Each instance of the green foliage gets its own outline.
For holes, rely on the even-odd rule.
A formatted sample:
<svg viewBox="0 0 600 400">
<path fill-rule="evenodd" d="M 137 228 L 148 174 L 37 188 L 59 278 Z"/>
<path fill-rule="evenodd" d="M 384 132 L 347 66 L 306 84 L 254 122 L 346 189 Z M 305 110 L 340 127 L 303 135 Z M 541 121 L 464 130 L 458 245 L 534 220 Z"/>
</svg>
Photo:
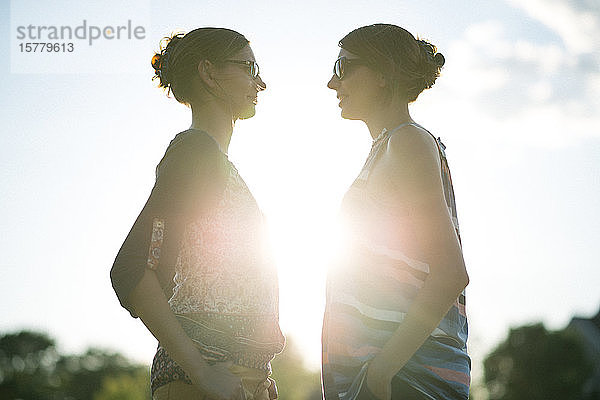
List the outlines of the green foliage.
<svg viewBox="0 0 600 400">
<path fill-rule="evenodd" d="M 566 331 L 547 331 L 542 324 L 538 324 L 511 329 L 508 338 L 495 349 L 484 361 L 485 381 L 492 400 L 528 400 L 546 399 L 575 400 L 580 398 L 583 384 L 591 374 L 592 369 L 579 338 Z"/>
<path fill-rule="evenodd" d="M 311 371 L 304 366 L 304 360 L 298 347 L 294 342 L 292 338 L 288 337 L 284 351 L 280 354 L 272 361 L 273 377 L 276 381 L 281 399 L 290 400 L 321 400 L 321 392 L 320 375 L 319 371 Z"/>
<path fill-rule="evenodd" d="M 150 398 L 149 367 L 133 364 L 120 354 L 92 348 L 81 354 L 69 355 L 59 354 L 56 349 L 54 340 L 42 333 L 24 331 L 0 336 L 0 400 L 144 400 Z M 284 351 L 272 361 L 273 377 L 277 382 L 280 398 L 287 400 L 321 400 L 320 372 L 305 368 L 301 351 L 290 337 Z"/>
<path fill-rule="evenodd" d="M 94 395 L 93 400 L 145 400 L 150 398 L 150 387 L 148 370 L 140 369 L 131 375 L 121 375 L 114 377 L 106 377 L 103 382 L 101 390 Z"/>
<path fill-rule="evenodd" d="M 90 400 L 149 399 L 148 367 L 133 364 L 121 355 L 97 349 L 90 349 L 80 355 L 60 355 L 56 350 L 54 341 L 44 334 L 26 331 L 8 334 L 0 337 L 0 399 L 7 400 L 21 399 L 26 400 Z"/>
<path fill-rule="evenodd" d="M 106 379 L 113 378 L 130 377 L 138 371 L 142 371 L 147 374 L 147 368 L 133 365 L 125 358 L 121 354 L 107 352 L 97 349 L 89 349 L 83 355 L 66 356 L 62 356 L 56 365 L 56 371 L 60 376 L 61 381 L 66 392 L 71 396 L 77 399 L 86 400 L 93 400 L 94 394 L 103 388 L 103 384 Z"/>
<path fill-rule="evenodd" d="M 46 394 L 56 392 L 57 381 L 54 375 L 54 365 L 59 358 L 55 348 L 54 341 L 44 334 L 27 331 L 23 331 L 13 334 L 8 334 L 0 337 L 0 399 L 12 399 L 21 398 L 25 400 L 30 399 L 45 399 Z"/>
</svg>

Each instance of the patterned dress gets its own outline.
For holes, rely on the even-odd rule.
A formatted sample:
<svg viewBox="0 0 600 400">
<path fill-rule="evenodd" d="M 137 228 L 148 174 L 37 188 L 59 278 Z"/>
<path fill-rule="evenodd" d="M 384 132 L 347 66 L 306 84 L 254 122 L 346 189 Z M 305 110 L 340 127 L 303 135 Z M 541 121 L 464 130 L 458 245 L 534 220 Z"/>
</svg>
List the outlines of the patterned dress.
<svg viewBox="0 0 600 400">
<path fill-rule="evenodd" d="M 365 371 L 364 364 L 377 355 L 401 324 L 412 301 L 428 277 L 429 267 L 427 263 L 408 257 L 405 253 L 405 238 L 398 228 L 398 218 L 389 207 L 384 206 L 365 189 L 370 173 L 392 135 L 401 133 L 400 128 L 409 124 L 404 124 L 392 130 L 383 132 L 375 141 L 361 173 L 345 195 L 342 206 L 342 215 L 348 223 L 348 253 L 329 273 L 327 287 L 327 298 L 323 328 L 323 383 L 326 400 L 351 398 L 358 376 Z M 470 360 L 466 350 L 468 326 L 465 311 L 465 297 L 463 292 L 436 329 L 395 377 L 393 381 L 402 382 L 422 393 L 424 397 L 434 399 L 468 399 L 470 378 Z M 459 233 L 453 189 L 443 144 L 437 139 L 442 168 L 441 172 L 446 200 L 457 234 Z"/>
<path fill-rule="evenodd" d="M 278 291 L 276 270 L 266 248 L 263 217 L 253 197 L 235 167 L 229 162 L 229 173 L 225 187 L 218 205 L 188 224 L 184 233 L 175 269 L 173 296 L 169 300 L 170 306 L 186 332 L 209 362 L 232 361 L 237 365 L 264 370 L 266 376 L 270 371 L 270 362 L 274 355 L 282 351 L 284 340 L 278 324 Z M 168 356 L 160 345 L 153 363 L 151 381 L 153 389 L 183 376 L 183 372 Z"/>
<path fill-rule="evenodd" d="M 278 316 L 278 284 L 276 268 L 267 249 L 264 218 L 255 200 L 235 167 L 210 136 L 199 130 L 188 130 L 177 135 L 171 143 L 157 168 L 156 184 L 148 201 L 117 256 L 111 272 L 114 288 L 123 306 L 135 316 L 135 312 L 128 303 L 128 296 L 143 274 L 145 267 L 157 272 L 172 311 L 207 363 L 230 361 L 243 368 L 263 371 L 265 379 L 270 374 L 270 360 L 283 349 L 285 340 L 279 327 Z M 152 391 L 172 381 L 181 380 L 191 383 L 185 373 L 169 356 L 160 344 L 152 365 L 151 378 Z"/>
</svg>

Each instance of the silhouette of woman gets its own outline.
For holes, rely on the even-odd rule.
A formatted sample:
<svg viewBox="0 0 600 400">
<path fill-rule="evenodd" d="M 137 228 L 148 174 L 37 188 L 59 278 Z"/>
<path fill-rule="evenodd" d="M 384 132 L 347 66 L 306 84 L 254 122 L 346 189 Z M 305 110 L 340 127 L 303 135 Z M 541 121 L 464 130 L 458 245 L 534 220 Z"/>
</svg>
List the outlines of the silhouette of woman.
<svg viewBox="0 0 600 400">
<path fill-rule="evenodd" d="M 278 286 L 276 270 L 263 244 L 264 226 L 263 217 L 252 195 L 227 155 L 235 120 L 253 117 L 258 93 L 266 88 L 248 40 L 236 31 L 220 28 L 198 28 L 186 34 L 172 35 L 151 61 L 160 86 L 173 93 L 175 99 L 191 108 L 192 122 L 190 129 L 175 135 L 157 168 L 155 185 L 145 205 L 118 253 L 111 271 L 112 283 L 120 302 L 134 316 L 138 316 L 160 343 L 152 365 L 151 384 L 154 399 L 249 399 L 264 400 L 277 397 L 274 382 L 269 378 L 271 358 L 282 350 L 284 343 L 278 320 Z"/>
<path fill-rule="evenodd" d="M 377 24 L 359 28 L 346 35 L 339 43 L 341 49 L 328 87 L 336 91 L 343 118 L 364 121 L 373 139 L 372 149 L 360 174 L 344 196 L 342 214 L 347 224 L 346 251 L 329 273 L 323 332 L 323 382 L 325 399 L 467 399 L 470 379 L 470 360 L 466 351 L 467 329 L 464 292 L 468 279 L 462 255 L 453 190 L 443 144 L 410 117 L 408 106 L 425 89 L 433 86 L 445 59 L 428 41 L 415 39 L 411 33 L 395 25 Z"/>
</svg>

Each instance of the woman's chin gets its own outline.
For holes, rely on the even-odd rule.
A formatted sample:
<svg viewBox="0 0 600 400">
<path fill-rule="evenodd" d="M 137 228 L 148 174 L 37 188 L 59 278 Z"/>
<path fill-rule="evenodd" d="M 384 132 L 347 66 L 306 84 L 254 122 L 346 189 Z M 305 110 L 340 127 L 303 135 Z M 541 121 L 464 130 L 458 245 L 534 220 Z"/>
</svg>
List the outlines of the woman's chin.
<svg viewBox="0 0 600 400">
<path fill-rule="evenodd" d="M 355 113 L 351 112 L 351 111 L 346 109 L 342 109 L 341 112 L 341 117 L 345 119 L 354 120 L 360 120 L 361 118 Z"/>
<path fill-rule="evenodd" d="M 242 120 L 251 118 L 255 115 L 256 111 L 255 106 L 254 104 L 251 104 L 248 106 L 243 110 L 239 113 L 239 117 L 238 118 Z"/>
</svg>

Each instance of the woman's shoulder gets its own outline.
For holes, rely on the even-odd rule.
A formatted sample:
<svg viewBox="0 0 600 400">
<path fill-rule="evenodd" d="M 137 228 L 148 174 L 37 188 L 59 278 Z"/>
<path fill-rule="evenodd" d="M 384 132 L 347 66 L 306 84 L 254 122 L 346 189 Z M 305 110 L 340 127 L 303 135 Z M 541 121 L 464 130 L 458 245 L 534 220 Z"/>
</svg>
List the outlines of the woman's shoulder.
<svg viewBox="0 0 600 400">
<path fill-rule="evenodd" d="M 390 135 L 386 148 L 373 171 L 368 187 L 381 200 L 386 203 L 407 206 L 423 203 L 427 199 L 437 199 L 441 191 L 441 163 L 436 140 L 429 132 L 417 126 L 406 126 Z"/>
<path fill-rule="evenodd" d="M 390 136 L 383 159 L 384 163 L 394 170 L 399 170 L 406 171 L 407 168 L 413 171 L 420 170 L 423 172 L 426 170 L 439 170 L 440 164 L 440 151 L 438 142 L 430 132 L 420 126 L 412 125 L 407 125 Z"/>
<path fill-rule="evenodd" d="M 163 157 L 157 167 L 157 176 L 173 173 L 177 175 L 195 173 L 211 170 L 219 166 L 224 166 L 226 163 L 226 157 L 220 150 L 214 139 L 204 131 L 192 129 L 188 129 L 177 134 L 171 141 L 167 148 Z"/>
<path fill-rule="evenodd" d="M 215 141 L 209 134 L 204 131 L 195 129 L 188 129 L 177 134 L 170 142 L 165 153 L 165 156 L 182 151 L 192 151 L 215 152 L 219 152 L 219 147 Z"/>
<path fill-rule="evenodd" d="M 438 143 L 434 136 L 424 128 L 418 125 L 410 124 L 393 133 L 390 137 L 387 144 L 387 152 L 392 154 L 402 154 L 409 157 L 422 157 L 426 155 L 438 155 Z"/>
</svg>

